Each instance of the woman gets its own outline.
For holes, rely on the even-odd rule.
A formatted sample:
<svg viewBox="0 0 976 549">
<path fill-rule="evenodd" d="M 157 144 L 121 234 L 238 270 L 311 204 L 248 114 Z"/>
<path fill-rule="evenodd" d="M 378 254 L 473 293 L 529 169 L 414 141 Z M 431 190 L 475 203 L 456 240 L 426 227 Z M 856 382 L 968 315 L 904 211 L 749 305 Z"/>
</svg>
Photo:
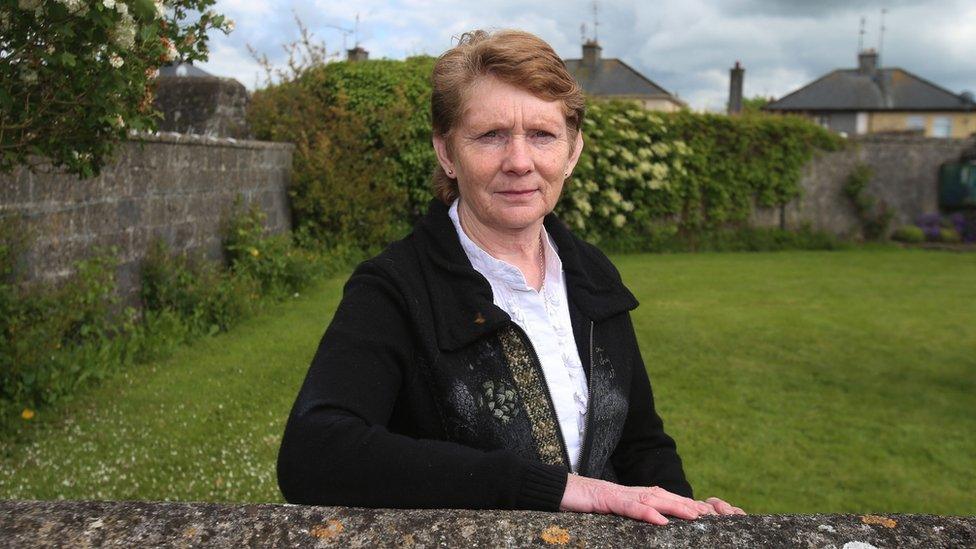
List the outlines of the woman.
<svg viewBox="0 0 976 549">
<path fill-rule="evenodd" d="M 434 69 L 432 100 L 433 143 L 439 164 L 434 177 L 436 198 L 412 234 L 358 267 L 346 285 L 343 299 L 321 342 L 288 421 L 278 460 L 278 481 L 286 500 L 296 503 L 378 507 L 504 508 L 613 513 L 658 524 L 668 523 L 665 514 L 691 520 L 703 514 L 739 514 L 743 511 L 717 498 L 695 502 L 673 442 L 658 418 L 628 312 L 638 305 L 605 255 L 572 235 L 551 213 L 582 151 L 583 96 L 579 87 L 550 46 L 535 36 L 520 31 L 474 31 L 438 59 Z"/>
</svg>

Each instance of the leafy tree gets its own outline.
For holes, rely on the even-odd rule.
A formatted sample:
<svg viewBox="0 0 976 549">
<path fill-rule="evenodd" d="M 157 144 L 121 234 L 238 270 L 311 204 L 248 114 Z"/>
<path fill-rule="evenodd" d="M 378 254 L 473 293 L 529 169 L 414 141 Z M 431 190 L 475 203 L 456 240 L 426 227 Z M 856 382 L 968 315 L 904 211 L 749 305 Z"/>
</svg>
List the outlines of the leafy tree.
<svg viewBox="0 0 976 549">
<path fill-rule="evenodd" d="M 763 112 L 762 108 L 775 100 L 771 97 L 755 96 L 750 98 L 744 98 L 742 104 L 742 112 L 746 114 L 758 114 Z"/>
<path fill-rule="evenodd" d="M 217 0 L 0 0 L 0 172 L 9 172 L 17 165 L 61 167 L 84 178 L 98 173 L 117 143 L 130 130 L 153 129 L 157 113 L 152 110 L 153 81 L 160 65 L 173 61 L 206 60 L 208 29 L 218 29 L 229 34 L 234 22 L 210 10 Z"/>
</svg>

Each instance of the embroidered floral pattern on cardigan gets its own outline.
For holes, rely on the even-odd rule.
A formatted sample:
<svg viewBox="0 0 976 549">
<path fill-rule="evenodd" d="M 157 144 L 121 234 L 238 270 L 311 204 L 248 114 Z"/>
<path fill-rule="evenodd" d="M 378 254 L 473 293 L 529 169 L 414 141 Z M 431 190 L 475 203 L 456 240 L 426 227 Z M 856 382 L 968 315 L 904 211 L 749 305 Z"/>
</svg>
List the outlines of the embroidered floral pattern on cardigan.
<svg viewBox="0 0 976 549">
<path fill-rule="evenodd" d="M 520 406 L 518 396 L 514 387 L 505 381 L 501 380 L 487 380 L 482 385 L 482 391 L 478 398 L 478 404 L 481 409 L 505 425 L 520 414 Z"/>
<path fill-rule="evenodd" d="M 499 339 L 520 398 L 531 425 L 532 433 L 541 460 L 548 464 L 567 466 L 565 459 L 557 423 L 550 403 L 545 381 L 541 378 L 528 349 L 526 341 L 520 336 L 514 327 L 509 326 L 499 331 Z"/>
</svg>

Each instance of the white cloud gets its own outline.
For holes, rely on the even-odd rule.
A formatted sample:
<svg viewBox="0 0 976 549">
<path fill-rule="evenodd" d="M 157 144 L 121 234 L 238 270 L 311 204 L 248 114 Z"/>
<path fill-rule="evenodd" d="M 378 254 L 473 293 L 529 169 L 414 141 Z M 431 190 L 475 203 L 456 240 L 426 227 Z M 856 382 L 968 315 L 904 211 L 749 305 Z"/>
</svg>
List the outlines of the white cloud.
<svg viewBox="0 0 976 549">
<path fill-rule="evenodd" d="M 723 108 L 728 90 L 728 69 L 739 59 L 746 68 L 745 94 L 781 96 L 831 70 L 855 66 L 859 16 L 868 16 L 866 45 L 876 46 L 879 9 L 888 5 L 883 63 L 908 69 L 955 92 L 976 88 L 976 9 L 971 0 L 866 0 L 810 2 L 797 0 L 664 0 L 651 2 L 622 0 L 601 2 L 599 36 L 605 57 L 619 57 L 671 92 L 676 91 L 695 108 Z M 259 69 L 244 48 L 249 43 L 280 64 L 286 59 L 280 45 L 299 36 L 292 14 L 294 10 L 318 38 L 325 40 L 330 51 L 340 53 L 343 34 L 328 25 L 351 28 L 358 13 L 360 17 L 359 40 L 372 57 L 401 58 L 419 53 L 437 55 L 450 46 L 452 37 L 472 28 L 520 27 L 541 35 L 564 57 L 580 57 L 580 24 L 586 22 L 592 34 L 591 2 L 587 0 L 540 0 L 531 3 L 491 0 L 463 4 L 446 0 L 362 0 L 340 3 L 324 0 L 273 2 L 266 0 L 219 0 L 216 9 L 237 20 L 237 30 L 228 38 L 219 33 L 211 38 L 212 55 L 205 69 L 221 76 L 235 76 L 250 88 Z"/>
</svg>

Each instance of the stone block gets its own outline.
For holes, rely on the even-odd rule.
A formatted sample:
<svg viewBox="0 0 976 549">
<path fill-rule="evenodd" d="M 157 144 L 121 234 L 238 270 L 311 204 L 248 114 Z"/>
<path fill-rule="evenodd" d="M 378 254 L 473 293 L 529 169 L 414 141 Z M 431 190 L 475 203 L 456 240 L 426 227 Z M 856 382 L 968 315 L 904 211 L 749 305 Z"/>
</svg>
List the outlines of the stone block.
<svg viewBox="0 0 976 549">
<path fill-rule="evenodd" d="M 69 502 L 1 501 L 0 537 L 13 546 L 152 547 L 164 546 L 251 547 L 659 547 L 682 548 L 719 547 L 865 548 L 880 547 L 971 547 L 976 545 L 976 517 L 950 517 L 919 515 L 786 515 L 708 516 L 692 521 L 673 519 L 664 527 L 609 515 L 525 511 L 421 510 L 372 509 L 294 505 L 83 501 Z"/>
</svg>

